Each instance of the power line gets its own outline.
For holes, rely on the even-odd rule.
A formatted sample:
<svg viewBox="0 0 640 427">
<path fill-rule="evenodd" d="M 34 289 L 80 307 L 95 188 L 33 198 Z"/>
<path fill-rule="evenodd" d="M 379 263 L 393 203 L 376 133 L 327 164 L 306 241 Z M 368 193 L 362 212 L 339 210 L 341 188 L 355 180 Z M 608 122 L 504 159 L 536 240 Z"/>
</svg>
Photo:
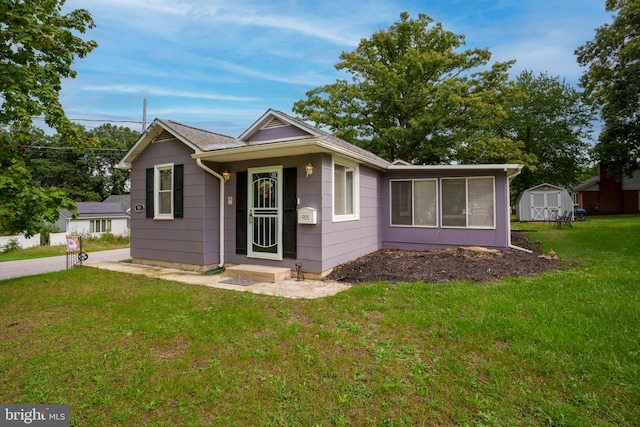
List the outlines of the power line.
<svg viewBox="0 0 640 427">
<path fill-rule="evenodd" d="M 48 146 L 34 145 L 25 145 L 24 148 L 50 149 L 51 150 L 69 150 L 73 151 L 74 149 L 75 148 L 69 146 L 67 147 Z M 88 147 L 85 149 L 93 151 L 119 151 L 124 152 L 128 151 L 126 149 L 112 148 L 96 148 Z"/>
<path fill-rule="evenodd" d="M 101 122 L 108 123 L 112 122 L 123 123 L 130 123 L 141 124 L 142 122 L 143 121 L 127 120 L 122 120 L 92 119 L 69 118 L 68 120 L 72 121 L 91 122 Z M 41 116 L 32 116 L 31 119 L 45 120 L 45 118 Z"/>
</svg>

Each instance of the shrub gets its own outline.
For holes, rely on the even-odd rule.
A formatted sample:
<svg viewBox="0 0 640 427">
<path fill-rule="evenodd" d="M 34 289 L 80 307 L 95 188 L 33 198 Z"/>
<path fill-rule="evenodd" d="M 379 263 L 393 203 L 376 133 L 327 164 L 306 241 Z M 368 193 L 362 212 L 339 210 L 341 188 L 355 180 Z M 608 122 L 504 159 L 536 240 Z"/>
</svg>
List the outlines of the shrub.
<svg viewBox="0 0 640 427">
<path fill-rule="evenodd" d="M 7 253 L 22 249 L 21 245 L 19 244 L 17 239 L 14 238 L 9 240 L 9 241 L 6 245 L 2 246 L 2 251 L 0 252 Z"/>
</svg>

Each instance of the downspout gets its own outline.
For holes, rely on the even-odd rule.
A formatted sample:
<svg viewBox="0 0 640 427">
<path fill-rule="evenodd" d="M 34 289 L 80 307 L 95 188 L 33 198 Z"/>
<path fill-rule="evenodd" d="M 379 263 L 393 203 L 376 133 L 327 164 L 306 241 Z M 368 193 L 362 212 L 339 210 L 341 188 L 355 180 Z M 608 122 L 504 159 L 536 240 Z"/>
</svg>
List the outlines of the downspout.
<svg viewBox="0 0 640 427">
<path fill-rule="evenodd" d="M 202 169 L 219 179 L 220 183 L 220 202 L 219 200 L 220 208 L 219 218 L 220 224 L 220 241 L 219 248 L 220 258 L 218 266 L 218 269 L 212 271 L 209 273 L 216 273 L 222 271 L 224 268 L 224 252 L 225 248 L 224 241 L 224 193 L 225 181 L 224 177 L 202 163 L 201 159 L 197 157 L 196 161 L 197 165 Z"/>
<path fill-rule="evenodd" d="M 521 167 L 517 171 L 512 174 L 507 176 L 506 195 L 506 200 L 509 201 L 506 205 L 506 217 L 508 220 L 508 247 L 514 249 L 522 251 L 528 253 L 532 253 L 531 250 L 514 245 L 511 242 L 511 237 L 510 206 L 511 208 L 510 199 L 510 186 L 511 180 L 521 173 Z"/>
</svg>

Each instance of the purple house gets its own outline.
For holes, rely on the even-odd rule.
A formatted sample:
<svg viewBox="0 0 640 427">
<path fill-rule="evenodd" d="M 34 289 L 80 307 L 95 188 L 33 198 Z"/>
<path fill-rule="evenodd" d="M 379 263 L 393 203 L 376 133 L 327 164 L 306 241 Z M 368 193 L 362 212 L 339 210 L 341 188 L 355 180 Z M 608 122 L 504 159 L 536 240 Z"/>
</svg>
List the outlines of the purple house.
<svg viewBox="0 0 640 427">
<path fill-rule="evenodd" d="M 236 139 L 169 121 L 156 119 L 120 162 L 119 167 L 131 170 L 131 251 L 133 262 L 201 271 L 217 268 L 226 264 L 259 265 L 295 269 L 297 263 L 306 274 L 321 276 L 340 264 L 382 248 L 425 249 L 465 246 L 480 246 L 502 249 L 510 248 L 509 182 L 522 168 L 516 164 L 421 166 L 400 162 L 392 163 L 295 118 L 274 110 L 269 110 Z"/>
</svg>

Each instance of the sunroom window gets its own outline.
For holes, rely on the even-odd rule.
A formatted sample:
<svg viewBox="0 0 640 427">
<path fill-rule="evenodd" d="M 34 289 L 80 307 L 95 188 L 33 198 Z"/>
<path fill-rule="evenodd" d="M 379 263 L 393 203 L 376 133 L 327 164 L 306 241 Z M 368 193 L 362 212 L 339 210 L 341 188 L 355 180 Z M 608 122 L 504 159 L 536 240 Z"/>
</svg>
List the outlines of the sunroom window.
<svg viewBox="0 0 640 427">
<path fill-rule="evenodd" d="M 472 178 L 445 178 L 441 179 L 442 209 L 442 227 L 495 228 L 494 177 L 474 177 Z"/>
<path fill-rule="evenodd" d="M 391 181 L 391 225 L 400 226 L 437 226 L 437 208 L 436 179 L 426 179 L 424 180 L 397 180 Z"/>
</svg>

